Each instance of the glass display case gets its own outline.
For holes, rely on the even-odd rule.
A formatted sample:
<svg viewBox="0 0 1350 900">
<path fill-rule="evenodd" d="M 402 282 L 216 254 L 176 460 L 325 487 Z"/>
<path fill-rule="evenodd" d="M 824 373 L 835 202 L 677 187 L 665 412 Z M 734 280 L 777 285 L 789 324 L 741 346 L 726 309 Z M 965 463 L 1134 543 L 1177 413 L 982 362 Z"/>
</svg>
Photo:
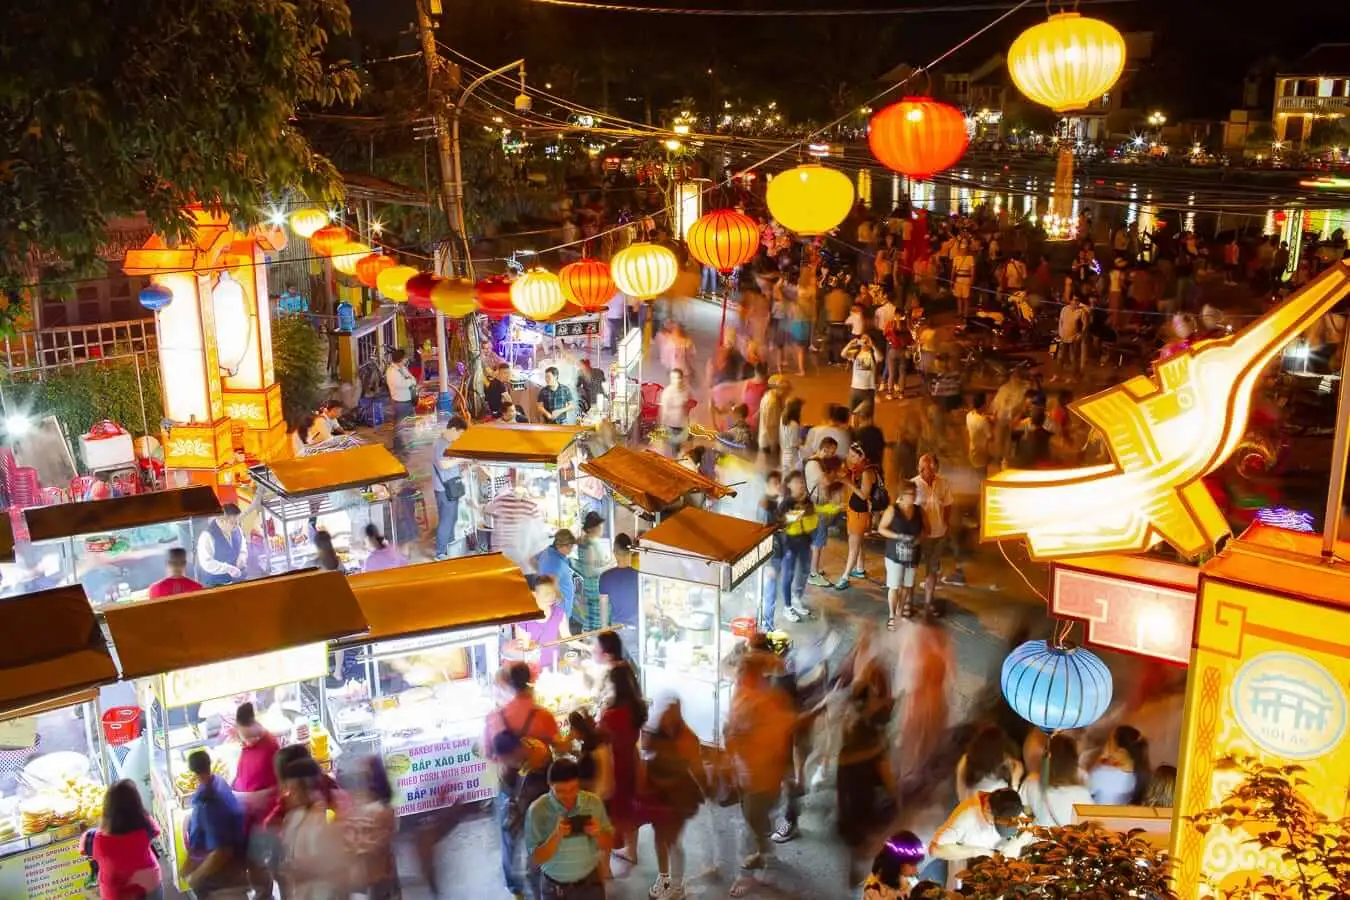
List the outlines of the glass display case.
<svg viewBox="0 0 1350 900">
<path fill-rule="evenodd" d="M 95 606 L 146 598 L 150 586 L 165 576 L 165 559 L 170 548 L 181 547 L 189 553 L 189 575 L 197 536 L 222 507 L 213 491 L 204 485 L 117 498 L 33 508 L 23 511 L 29 540 L 17 544 L 14 563 L 0 564 L 0 591 L 10 596 L 79 582 L 90 603 Z"/>
<path fill-rule="evenodd" d="M 638 626 L 644 693 L 650 697 L 667 690 L 680 698 L 685 720 L 704 743 L 721 744 L 722 727 L 729 709 L 734 673 L 731 663 L 755 630 L 759 617 L 765 581 L 763 567 L 772 555 L 774 527 L 691 508 L 678 511 L 640 538 L 640 597 Z"/>
</svg>

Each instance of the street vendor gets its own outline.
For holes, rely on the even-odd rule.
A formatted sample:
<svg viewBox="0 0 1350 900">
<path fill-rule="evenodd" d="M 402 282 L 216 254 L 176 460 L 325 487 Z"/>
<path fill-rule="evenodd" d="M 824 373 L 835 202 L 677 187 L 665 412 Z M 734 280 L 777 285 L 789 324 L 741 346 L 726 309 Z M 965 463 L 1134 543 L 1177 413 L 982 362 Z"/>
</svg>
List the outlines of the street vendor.
<svg viewBox="0 0 1350 900">
<path fill-rule="evenodd" d="M 200 582 L 207 587 L 221 586 L 244 580 L 248 556 L 248 544 L 239 522 L 241 514 L 240 508 L 234 503 L 227 503 L 222 506 L 222 512 L 201 533 L 197 540 L 196 555 Z"/>
</svg>

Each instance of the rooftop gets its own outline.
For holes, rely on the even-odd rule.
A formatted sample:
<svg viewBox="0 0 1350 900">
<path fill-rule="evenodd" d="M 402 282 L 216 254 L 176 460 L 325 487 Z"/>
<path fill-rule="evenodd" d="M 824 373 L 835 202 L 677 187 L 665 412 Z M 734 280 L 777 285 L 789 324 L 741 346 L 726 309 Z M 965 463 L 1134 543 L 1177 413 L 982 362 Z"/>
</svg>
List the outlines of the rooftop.
<svg viewBox="0 0 1350 900">
<path fill-rule="evenodd" d="M 1286 75 L 1336 75 L 1345 76 L 1350 75 L 1350 43 L 1324 43 L 1316 46 L 1301 58 L 1288 66 L 1281 67 L 1279 74 Z"/>
</svg>

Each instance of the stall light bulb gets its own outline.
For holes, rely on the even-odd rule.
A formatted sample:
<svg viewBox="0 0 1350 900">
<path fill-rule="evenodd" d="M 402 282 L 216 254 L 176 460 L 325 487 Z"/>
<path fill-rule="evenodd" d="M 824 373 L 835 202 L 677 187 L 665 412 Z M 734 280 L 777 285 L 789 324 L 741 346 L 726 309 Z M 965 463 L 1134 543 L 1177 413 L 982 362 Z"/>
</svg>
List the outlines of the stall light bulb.
<svg viewBox="0 0 1350 900">
<path fill-rule="evenodd" d="M 5 420 L 6 430 L 8 434 L 11 438 L 17 438 L 22 437 L 30 431 L 31 427 L 31 421 L 26 415 L 19 413 L 8 415 Z"/>
</svg>

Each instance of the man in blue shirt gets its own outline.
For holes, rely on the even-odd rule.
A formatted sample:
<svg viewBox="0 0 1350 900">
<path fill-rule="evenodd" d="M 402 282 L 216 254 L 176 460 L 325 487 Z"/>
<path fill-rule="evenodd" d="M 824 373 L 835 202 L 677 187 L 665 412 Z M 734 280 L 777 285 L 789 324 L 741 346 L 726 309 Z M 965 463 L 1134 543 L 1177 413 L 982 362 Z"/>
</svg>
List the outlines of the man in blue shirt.
<svg viewBox="0 0 1350 900">
<path fill-rule="evenodd" d="M 577 541 L 572 532 L 564 528 L 556 532 L 552 544 L 540 553 L 536 559 L 537 574 L 555 578 L 562 600 L 562 605 L 569 622 L 572 618 L 576 591 L 574 571 L 568 556 L 575 548 Z"/>
<path fill-rule="evenodd" d="M 561 757 L 551 764 L 548 775 L 550 791 L 530 805 L 526 817 L 526 834 L 531 863 L 540 871 L 539 900 L 604 900 L 606 894 L 599 863 L 613 848 L 613 830 L 600 796 L 580 789 L 578 764 L 572 757 Z"/>
<path fill-rule="evenodd" d="M 599 581 L 599 592 L 602 603 L 602 619 L 607 626 L 625 625 L 636 634 L 638 614 L 638 571 L 632 566 L 633 542 L 629 535 L 620 532 L 614 539 L 613 548 L 614 566 L 601 574 Z"/>
<path fill-rule="evenodd" d="M 198 787 L 191 799 L 191 810 L 186 837 L 187 852 L 180 864 L 180 874 L 187 882 L 199 900 L 246 886 L 246 845 L 243 809 L 226 781 L 212 772 L 210 758 L 205 750 L 196 750 L 188 756 L 188 768 L 197 779 Z"/>
</svg>

